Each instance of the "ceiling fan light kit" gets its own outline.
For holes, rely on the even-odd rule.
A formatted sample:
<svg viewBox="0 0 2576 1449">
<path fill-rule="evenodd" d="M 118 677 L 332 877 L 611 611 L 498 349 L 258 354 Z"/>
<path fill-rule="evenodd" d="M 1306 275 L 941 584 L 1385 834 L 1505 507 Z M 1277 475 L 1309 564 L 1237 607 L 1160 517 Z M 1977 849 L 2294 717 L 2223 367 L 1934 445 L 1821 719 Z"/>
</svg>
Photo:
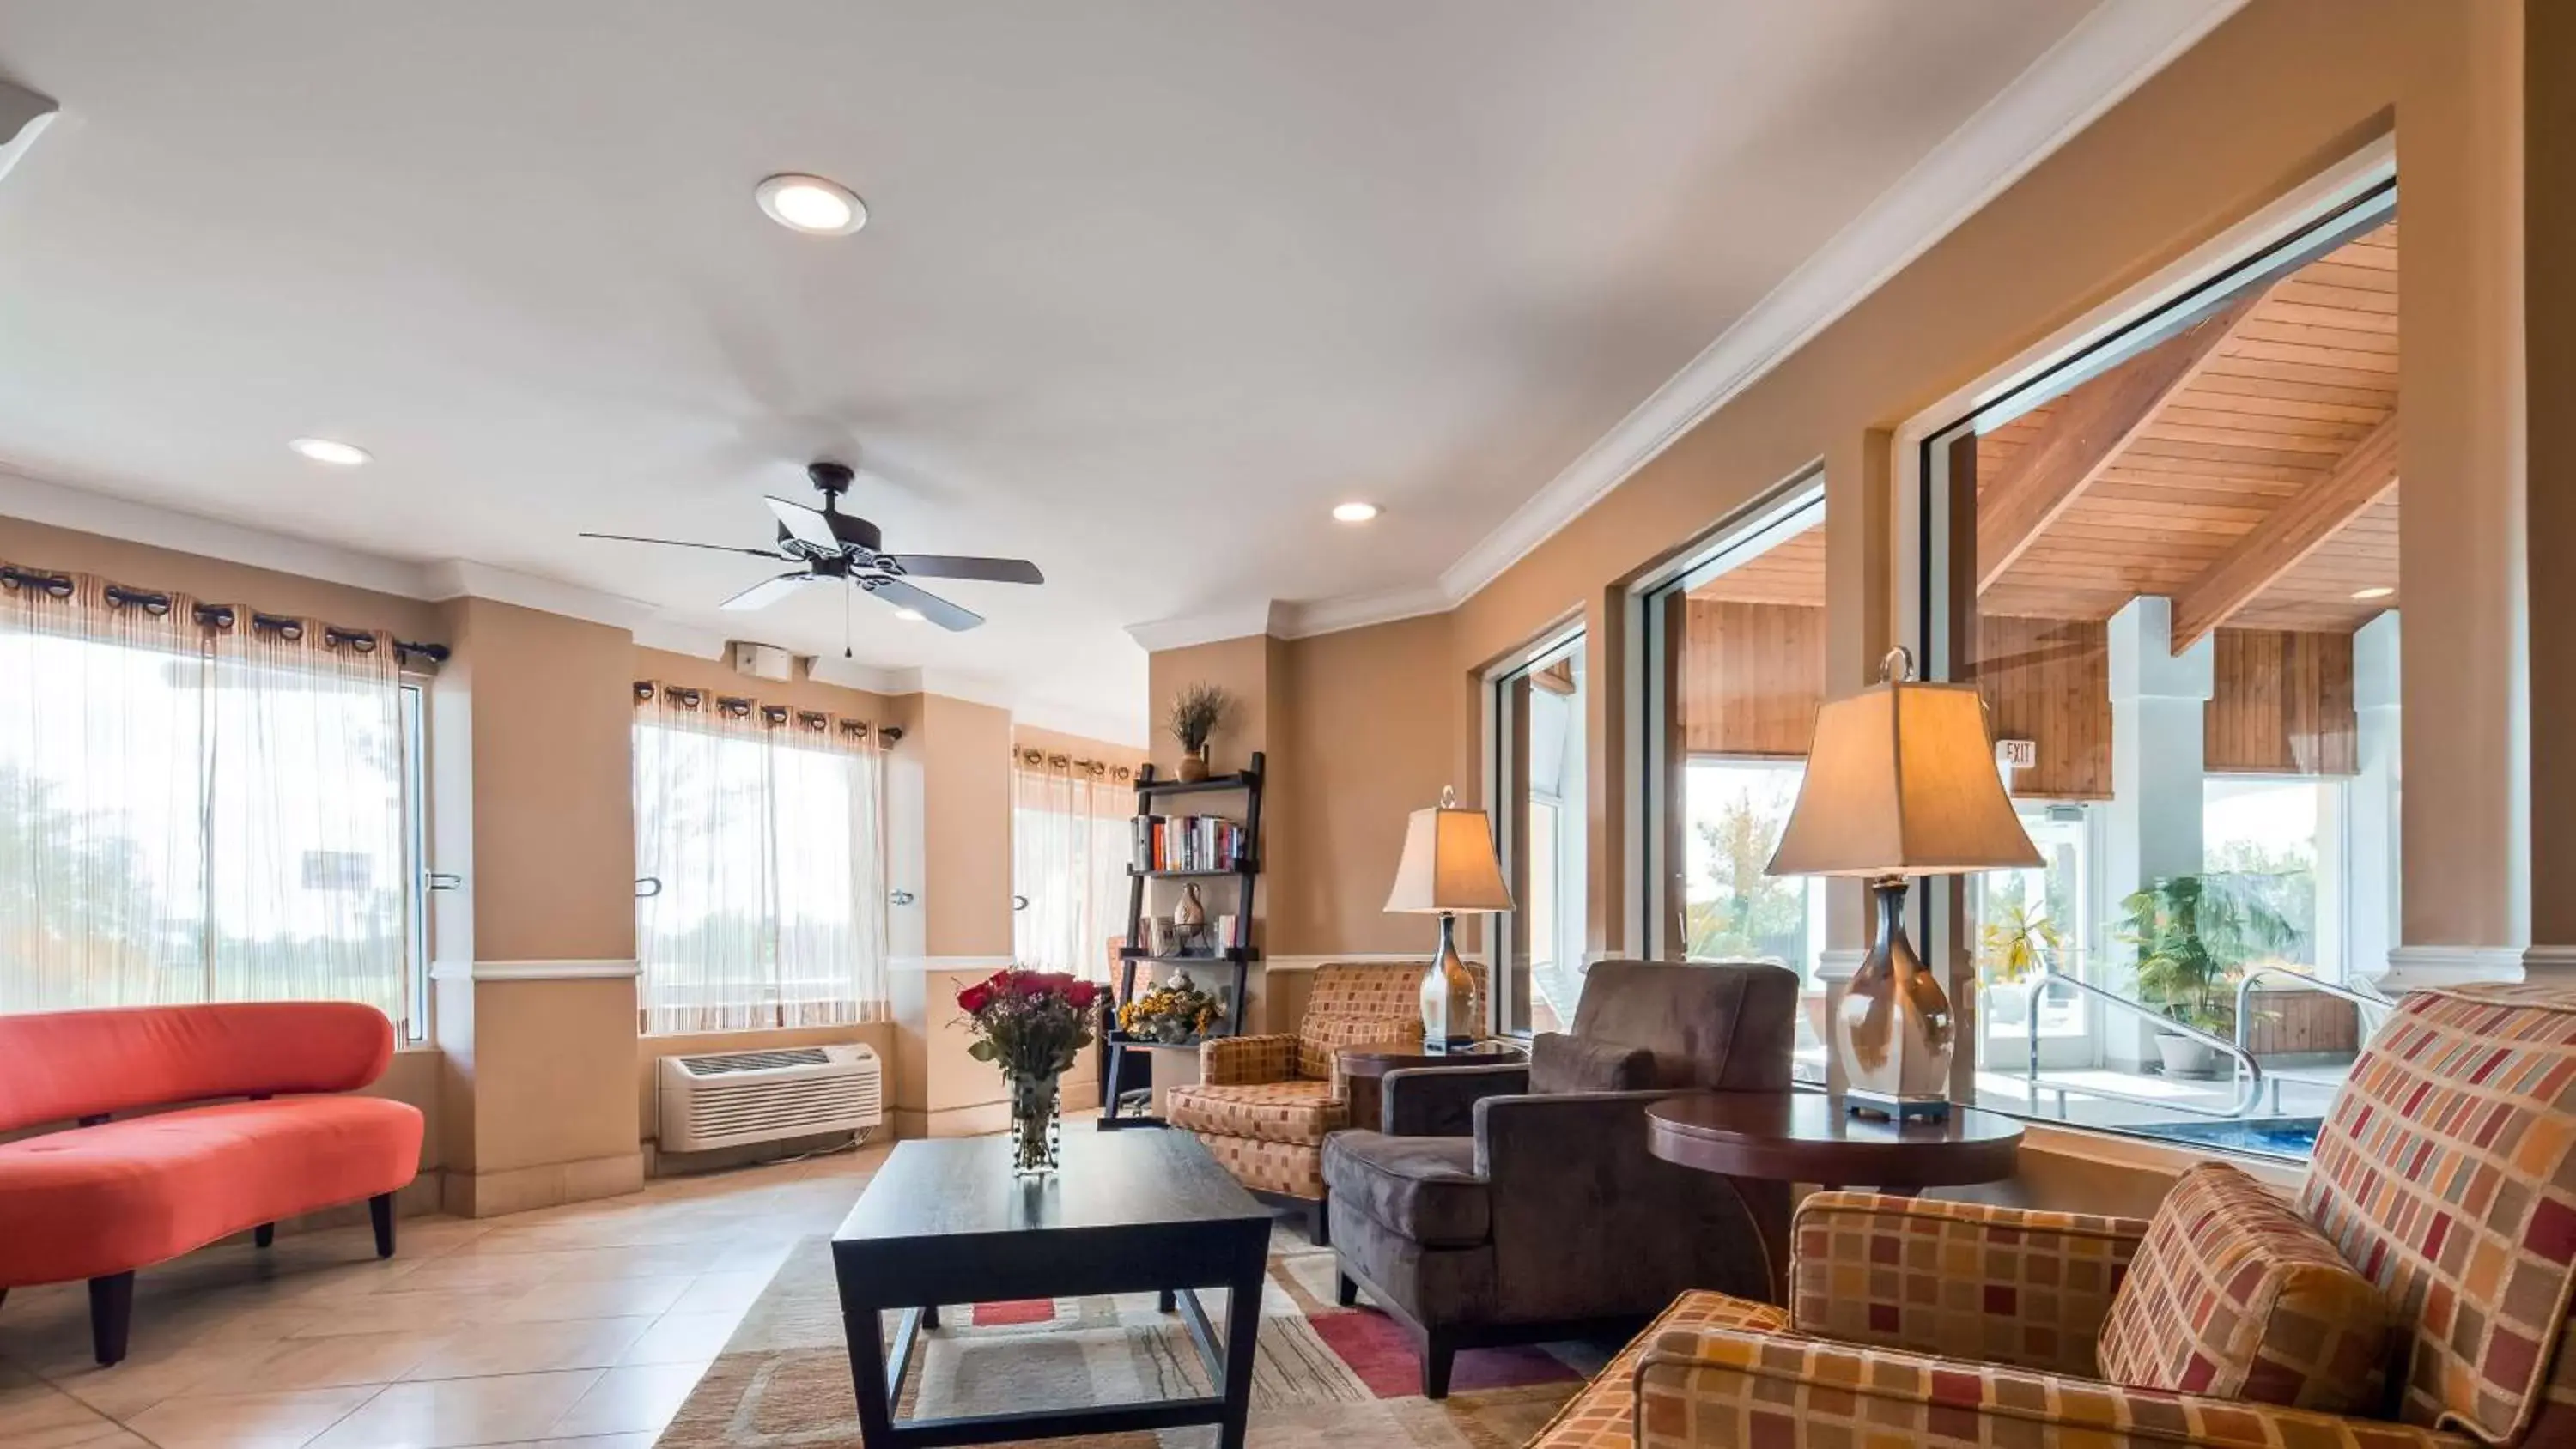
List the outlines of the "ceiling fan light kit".
<svg viewBox="0 0 2576 1449">
<path fill-rule="evenodd" d="M 801 566 L 755 584 L 724 601 L 720 607 L 737 612 L 763 609 L 817 581 L 842 581 L 896 608 L 898 618 L 925 620 L 957 633 L 984 623 L 983 617 L 913 585 L 911 578 L 935 578 L 1036 585 L 1045 581 L 1035 564 L 1019 559 L 884 552 L 882 531 L 870 520 L 839 511 L 837 500 L 851 488 L 855 471 L 846 464 L 820 459 L 807 467 L 808 479 L 824 499 L 820 509 L 770 495 L 765 500 L 775 522 L 776 546 L 768 549 L 584 532 L 585 537 L 714 550 L 791 562 Z"/>
</svg>

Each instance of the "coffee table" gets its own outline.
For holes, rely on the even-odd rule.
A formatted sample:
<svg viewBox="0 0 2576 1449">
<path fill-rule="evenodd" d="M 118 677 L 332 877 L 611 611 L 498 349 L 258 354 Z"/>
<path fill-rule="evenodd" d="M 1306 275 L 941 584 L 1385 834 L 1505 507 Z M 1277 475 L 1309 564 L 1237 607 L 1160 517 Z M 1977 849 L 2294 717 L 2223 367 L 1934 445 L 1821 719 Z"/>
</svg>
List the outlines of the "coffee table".
<svg viewBox="0 0 2576 1449">
<path fill-rule="evenodd" d="M 1011 1175 L 1008 1142 L 1000 1136 L 900 1141 L 834 1236 L 832 1249 L 864 1445 L 869 1449 L 969 1444 L 1215 1423 L 1224 1449 L 1239 1449 L 1244 1441 L 1271 1222 L 1270 1212 L 1241 1188 L 1192 1135 L 1180 1132 L 1102 1132 L 1084 1128 L 1065 1132 L 1059 1173 L 1042 1183 L 1022 1184 Z M 892 1415 L 920 1333 L 938 1328 L 938 1305 L 1157 1290 L 1166 1311 L 1178 1309 L 1217 1391 L 1193 1398 L 899 1421 Z M 1212 1285 L 1227 1289 L 1224 1349 L 1193 1290 Z M 900 1312 L 890 1356 L 883 1345 L 883 1313 Z"/>
</svg>

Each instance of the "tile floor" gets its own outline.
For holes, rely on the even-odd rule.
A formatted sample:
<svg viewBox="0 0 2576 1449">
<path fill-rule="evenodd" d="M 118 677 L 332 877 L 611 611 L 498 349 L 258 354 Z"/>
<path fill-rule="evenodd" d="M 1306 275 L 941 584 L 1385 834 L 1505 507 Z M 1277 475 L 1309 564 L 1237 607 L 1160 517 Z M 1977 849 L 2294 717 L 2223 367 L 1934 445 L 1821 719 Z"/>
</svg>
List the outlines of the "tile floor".
<svg viewBox="0 0 2576 1449">
<path fill-rule="evenodd" d="M 396 1257 L 377 1261 L 365 1227 L 282 1234 L 269 1251 L 229 1242 L 139 1275 L 130 1357 L 111 1370 L 92 1363 L 82 1285 L 12 1290 L 0 1308 L 0 1449 L 430 1449 L 490 1445 L 641 1449 L 652 1444 L 797 1239 L 832 1231 L 888 1148 L 881 1145 L 850 1154 L 652 1183 L 641 1194 L 481 1221 L 429 1216 L 402 1220 Z"/>
</svg>

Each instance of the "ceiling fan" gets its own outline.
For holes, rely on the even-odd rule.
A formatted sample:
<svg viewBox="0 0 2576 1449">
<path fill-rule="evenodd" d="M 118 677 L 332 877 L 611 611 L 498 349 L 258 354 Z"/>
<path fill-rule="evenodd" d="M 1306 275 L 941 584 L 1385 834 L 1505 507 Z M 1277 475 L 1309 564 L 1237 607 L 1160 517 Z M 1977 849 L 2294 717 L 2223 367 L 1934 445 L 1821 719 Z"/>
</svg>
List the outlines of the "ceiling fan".
<svg viewBox="0 0 2576 1449">
<path fill-rule="evenodd" d="M 852 485 L 854 470 L 841 462 L 817 461 L 807 465 L 807 477 L 824 498 L 820 509 L 773 496 L 764 499 L 776 519 L 777 546 L 768 549 L 586 532 L 581 537 L 706 549 L 793 562 L 802 566 L 758 583 L 724 601 L 721 608 L 745 612 L 766 608 L 811 583 L 841 580 L 905 612 L 955 632 L 974 629 L 984 618 L 913 585 L 913 578 L 940 578 L 1037 585 L 1045 580 L 1033 562 L 1016 559 L 883 552 L 880 528 L 868 520 L 838 511 L 837 501 Z"/>
</svg>

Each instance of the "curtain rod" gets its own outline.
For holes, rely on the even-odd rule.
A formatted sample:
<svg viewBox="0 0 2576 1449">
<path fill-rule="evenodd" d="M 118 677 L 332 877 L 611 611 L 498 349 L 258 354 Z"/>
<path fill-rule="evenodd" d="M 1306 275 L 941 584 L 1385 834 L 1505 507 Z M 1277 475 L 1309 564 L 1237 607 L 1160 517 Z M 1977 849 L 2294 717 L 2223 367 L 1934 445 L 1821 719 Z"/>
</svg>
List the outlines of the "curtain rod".
<svg viewBox="0 0 2576 1449">
<path fill-rule="evenodd" d="M 69 575 L 42 572 L 0 564 L 0 587 L 33 589 L 55 600 L 70 599 L 77 591 L 77 581 Z M 138 607 L 155 616 L 165 615 L 173 606 L 173 595 L 108 583 L 103 594 L 113 607 Z M 376 648 L 376 631 L 348 629 L 324 623 L 324 638 L 332 647 L 348 646 L 363 654 Z M 192 605 L 193 618 L 200 626 L 217 630 L 231 629 L 239 620 L 235 606 L 199 603 Z M 291 641 L 302 638 L 306 622 L 293 617 L 253 612 L 250 616 L 253 628 L 272 631 Z M 451 658 L 448 645 L 391 640 L 402 663 L 417 655 L 439 665 Z"/>
<path fill-rule="evenodd" d="M 888 746 L 896 745 L 906 733 L 899 725 L 877 726 L 868 721 L 780 704 L 764 704 L 748 696 L 721 695 L 699 687 L 661 684 L 650 680 L 633 681 L 634 700 L 640 705 L 650 703 L 658 695 L 693 711 L 705 703 L 712 703 L 718 712 L 736 718 L 750 718 L 756 714 L 766 723 L 776 727 L 794 721 L 820 733 L 837 720 L 845 734 L 863 739 L 872 732 Z"/>
<path fill-rule="evenodd" d="M 1034 747 L 1015 747 L 1010 751 L 1015 762 L 1030 769 L 1041 767 L 1078 770 L 1097 778 L 1104 776 L 1123 782 L 1133 778 L 1134 770 L 1129 766 L 1085 758 L 1076 758 L 1062 752 L 1051 753 Z"/>
</svg>

